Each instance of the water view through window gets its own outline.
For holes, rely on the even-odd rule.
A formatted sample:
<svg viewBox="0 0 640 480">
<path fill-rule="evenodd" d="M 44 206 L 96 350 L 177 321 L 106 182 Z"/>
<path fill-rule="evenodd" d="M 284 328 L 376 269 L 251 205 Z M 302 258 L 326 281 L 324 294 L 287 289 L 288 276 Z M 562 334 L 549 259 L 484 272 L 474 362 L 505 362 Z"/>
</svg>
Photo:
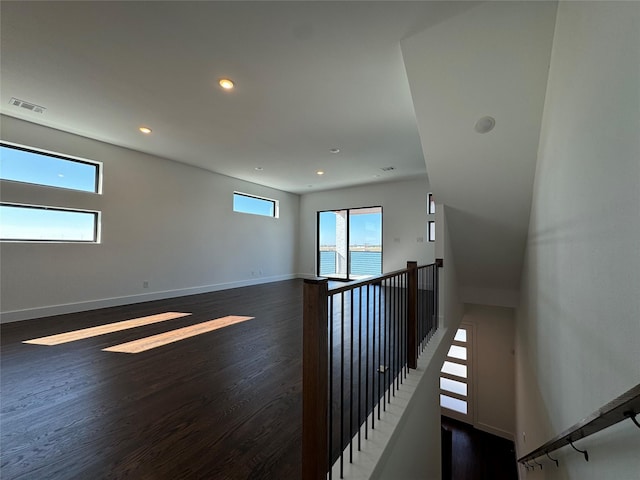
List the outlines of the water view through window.
<svg viewBox="0 0 640 480">
<path fill-rule="evenodd" d="M 318 212 L 318 271 L 320 276 L 342 279 L 351 279 L 382 274 L 382 207 L 377 207 L 363 208 Z"/>
</svg>

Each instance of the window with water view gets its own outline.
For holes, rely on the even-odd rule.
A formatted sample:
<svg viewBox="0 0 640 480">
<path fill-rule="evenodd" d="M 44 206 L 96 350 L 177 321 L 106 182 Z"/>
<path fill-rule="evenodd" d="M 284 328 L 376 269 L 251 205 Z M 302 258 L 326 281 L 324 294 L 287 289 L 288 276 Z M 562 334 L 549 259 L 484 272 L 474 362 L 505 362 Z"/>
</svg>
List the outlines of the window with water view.
<svg viewBox="0 0 640 480">
<path fill-rule="evenodd" d="M 320 276 L 344 280 L 355 279 L 382 274 L 382 207 L 369 207 L 364 208 L 337 210 L 318 212 L 318 246 L 317 271 Z"/>
</svg>

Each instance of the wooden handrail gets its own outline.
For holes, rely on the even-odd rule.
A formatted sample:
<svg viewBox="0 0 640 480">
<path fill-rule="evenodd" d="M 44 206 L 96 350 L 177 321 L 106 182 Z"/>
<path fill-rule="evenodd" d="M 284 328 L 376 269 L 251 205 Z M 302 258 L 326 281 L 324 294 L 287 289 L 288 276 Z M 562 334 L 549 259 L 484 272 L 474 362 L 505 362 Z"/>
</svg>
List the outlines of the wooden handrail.
<svg viewBox="0 0 640 480">
<path fill-rule="evenodd" d="M 358 286 L 362 286 L 379 283 L 384 280 L 391 278 L 407 271 L 407 269 L 401 269 L 395 271 L 380 275 L 371 277 L 361 280 L 356 281 L 339 287 L 330 288 L 329 291 L 330 294 L 335 294 L 348 291 L 353 289 Z M 434 263 L 437 268 L 443 268 L 443 259 L 436 259 Z"/>
<path fill-rule="evenodd" d="M 597 410 L 573 426 L 526 455 L 518 459 L 518 462 L 530 467 L 527 462 L 546 455 L 566 445 L 570 445 L 576 450 L 583 454 L 588 462 L 588 453 L 577 449 L 572 443 L 600 431 L 619 422 L 630 419 L 640 427 L 635 417 L 640 414 L 640 383 Z"/>
</svg>

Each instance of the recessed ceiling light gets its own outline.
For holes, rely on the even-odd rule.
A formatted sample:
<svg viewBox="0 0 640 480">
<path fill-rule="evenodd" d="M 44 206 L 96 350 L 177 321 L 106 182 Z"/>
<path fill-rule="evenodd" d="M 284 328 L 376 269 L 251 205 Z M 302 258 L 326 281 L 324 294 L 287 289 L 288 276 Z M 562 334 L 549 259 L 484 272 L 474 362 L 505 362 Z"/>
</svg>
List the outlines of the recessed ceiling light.
<svg viewBox="0 0 640 480">
<path fill-rule="evenodd" d="M 490 116 L 484 116 L 477 121 L 473 129 L 478 133 L 483 134 L 490 132 L 495 126 L 495 119 Z"/>
<path fill-rule="evenodd" d="M 149 134 L 153 131 L 150 128 L 142 126 L 143 127 L 139 127 L 139 131 L 145 134 Z"/>
<path fill-rule="evenodd" d="M 263 171 L 263 167 L 255 167 L 255 170 L 258 171 Z"/>
<path fill-rule="evenodd" d="M 226 90 L 230 90 L 234 88 L 234 83 L 232 80 L 225 78 L 221 78 L 218 83 L 222 88 Z"/>
<path fill-rule="evenodd" d="M 318 176 L 319 175 L 323 175 L 325 172 L 321 170 L 320 170 L 316 172 Z"/>
<path fill-rule="evenodd" d="M 331 154 L 338 154 L 340 151 L 340 149 L 335 147 L 329 150 Z"/>
</svg>

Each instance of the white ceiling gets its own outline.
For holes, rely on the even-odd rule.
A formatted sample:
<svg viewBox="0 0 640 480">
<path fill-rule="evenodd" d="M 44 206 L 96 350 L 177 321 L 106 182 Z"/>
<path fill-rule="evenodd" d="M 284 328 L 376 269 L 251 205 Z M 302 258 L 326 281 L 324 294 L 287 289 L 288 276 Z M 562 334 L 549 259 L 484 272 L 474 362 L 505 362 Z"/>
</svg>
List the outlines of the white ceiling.
<svg viewBox="0 0 640 480">
<path fill-rule="evenodd" d="M 295 194 L 428 174 L 438 202 L 445 202 L 462 286 L 490 289 L 517 289 L 526 235 L 539 134 L 555 18 L 555 2 L 464 2 L 452 1 L 257 2 L 2 2 L 0 113 L 193 165 Z M 496 117 L 496 130 L 482 136 L 473 131 L 474 122 L 484 114 Z M 45 114 L 35 114 L 9 104 L 11 96 L 46 107 Z M 238 87 L 231 93 L 217 87 L 219 77 L 231 77 Z M 136 130 L 143 124 L 154 131 L 147 137 Z M 337 156 L 328 152 L 333 146 L 342 150 Z M 388 173 L 380 168 L 396 167 Z"/>
<path fill-rule="evenodd" d="M 223 174 L 296 193 L 407 177 L 426 173 L 416 122 L 399 43 L 405 36 L 469 7 L 465 4 L 434 2 L 2 2 L 2 78 L 0 110 L 8 115 L 212 170 Z M 47 108 L 44 114 L 36 114 L 8 104 L 12 96 Z M 233 79 L 238 88 L 226 93 L 216 83 L 221 76 Z M 154 129 L 150 137 L 138 133 L 140 124 Z M 379 170 L 390 165 L 396 169 L 387 173 Z M 334 146 L 342 151 L 336 156 L 329 152 Z M 323 177 L 316 176 L 317 169 L 326 171 Z"/>
</svg>

